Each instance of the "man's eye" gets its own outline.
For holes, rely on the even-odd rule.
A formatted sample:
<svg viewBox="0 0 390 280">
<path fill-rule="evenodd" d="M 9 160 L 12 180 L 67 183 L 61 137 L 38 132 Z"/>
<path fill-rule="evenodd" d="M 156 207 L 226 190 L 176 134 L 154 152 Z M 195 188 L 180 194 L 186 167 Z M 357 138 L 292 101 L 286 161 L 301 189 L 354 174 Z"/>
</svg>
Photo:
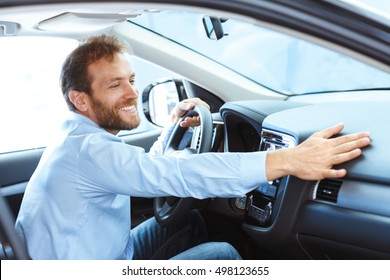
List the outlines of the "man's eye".
<svg viewBox="0 0 390 280">
<path fill-rule="evenodd" d="M 115 88 L 119 87 L 119 84 L 114 84 L 109 87 L 111 88 Z"/>
<path fill-rule="evenodd" d="M 135 84 L 135 80 L 130 80 L 130 84 L 133 85 Z"/>
</svg>

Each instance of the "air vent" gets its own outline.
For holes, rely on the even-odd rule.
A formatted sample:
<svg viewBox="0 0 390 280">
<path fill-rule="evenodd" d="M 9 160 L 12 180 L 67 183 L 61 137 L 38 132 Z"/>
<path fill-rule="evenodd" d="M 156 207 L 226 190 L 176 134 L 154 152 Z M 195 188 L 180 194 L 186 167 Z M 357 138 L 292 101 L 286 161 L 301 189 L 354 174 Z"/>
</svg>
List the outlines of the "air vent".
<svg viewBox="0 0 390 280">
<path fill-rule="evenodd" d="M 193 128 L 193 133 L 191 145 L 191 148 L 198 150 L 200 148 L 201 140 L 202 135 L 200 127 L 197 127 Z M 217 130 L 217 126 L 214 126 L 212 132 L 212 137 L 211 145 L 212 147 L 215 142 L 216 140 L 215 141 Z M 211 146 L 210 148 L 212 148 Z"/>
<path fill-rule="evenodd" d="M 196 149 L 198 150 L 200 147 L 202 134 L 200 128 L 199 131 L 196 144 Z"/>
<path fill-rule="evenodd" d="M 337 203 L 338 196 L 342 183 L 342 181 L 330 179 L 323 179 L 325 180 L 318 181 L 314 189 L 313 194 L 313 199 L 319 201 L 324 201 L 328 202 Z"/>
</svg>

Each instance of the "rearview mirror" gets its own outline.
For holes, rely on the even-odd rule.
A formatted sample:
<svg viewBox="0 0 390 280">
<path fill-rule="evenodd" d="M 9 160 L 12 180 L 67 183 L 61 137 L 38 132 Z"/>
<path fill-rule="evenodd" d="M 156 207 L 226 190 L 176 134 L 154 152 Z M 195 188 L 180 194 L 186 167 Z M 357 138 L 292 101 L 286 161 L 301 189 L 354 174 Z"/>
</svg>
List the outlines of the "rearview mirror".
<svg viewBox="0 0 390 280">
<path fill-rule="evenodd" d="M 218 40 L 228 34 L 225 34 L 223 28 L 222 23 L 226 21 L 226 20 L 215 17 L 205 16 L 202 20 L 206 33 L 206 34 L 210 39 L 214 40 Z"/>
</svg>

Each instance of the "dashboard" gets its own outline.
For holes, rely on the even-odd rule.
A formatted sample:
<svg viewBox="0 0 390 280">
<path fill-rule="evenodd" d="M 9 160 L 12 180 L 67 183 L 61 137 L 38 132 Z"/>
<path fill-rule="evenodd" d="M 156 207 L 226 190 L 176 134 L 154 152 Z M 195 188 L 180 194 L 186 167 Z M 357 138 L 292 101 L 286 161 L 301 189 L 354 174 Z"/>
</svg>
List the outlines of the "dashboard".
<svg viewBox="0 0 390 280">
<path fill-rule="evenodd" d="M 305 181 L 292 176 L 277 179 L 259 187 L 242 198 L 237 198 L 234 205 L 242 210 L 243 228 L 259 245 L 275 250 L 282 248 L 285 258 L 342 259 L 390 259 L 390 249 L 390 163 L 388 143 L 390 143 L 390 119 L 389 103 L 384 102 L 335 102 L 312 104 L 283 101 L 242 101 L 225 103 L 220 110 L 224 125 L 224 152 L 245 152 L 287 149 L 298 145 L 315 132 L 342 122 L 346 125 L 343 134 L 366 130 L 370 131 L 372 144 L 363 150 L 363 155 L 357 159 L 341 165 L 349 171 L 343 179 L 326 179 L 319 181 Z"/>
</svg>

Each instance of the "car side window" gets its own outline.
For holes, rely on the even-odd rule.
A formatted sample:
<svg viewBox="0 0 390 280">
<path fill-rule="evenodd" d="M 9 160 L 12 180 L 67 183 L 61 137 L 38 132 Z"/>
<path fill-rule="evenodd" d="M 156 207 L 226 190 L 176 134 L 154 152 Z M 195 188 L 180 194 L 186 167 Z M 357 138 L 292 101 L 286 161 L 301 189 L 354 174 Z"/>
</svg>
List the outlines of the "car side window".
<svg viewBox="0 0 390 280">
<path fill-rule="evenodd" d="M 68 116 L 69 112 L 62 95 L 59 81 L 62 64 L 70 52 L 78 46 L 78 41 L 73 39 L 46 37 L 0 37 L 0 126 L 2 133 L 0 140 L 0 154 L 5 153 L 46 147 L 56 133 L 61 122 Z M 129 62 L 136 72 L 136 86 L 140 92 L 150 84 L 163 77 L 180 78 L 180 76 L 156 65 L 143 60 L 131 55 Z M 138 129 L 131 131 L 121 131 L 119 135 L 122 136 L 143 131 L 147 122 L 143 121 Z"/>
<path fill-rule="evenodd" d="M 59 123 L 68 114 L 68 110 L 63 99 L 59 83 L 59 78 L 62 64 L 66 57 L 77 45 L 77 41 L 69 39 L 36 37 L 1 37 L 0 42 L 1 47 L 0 56 L 0 121 L 2 133 L 0 140 L 0 153 L 45 147 Z"/>
</svg>

